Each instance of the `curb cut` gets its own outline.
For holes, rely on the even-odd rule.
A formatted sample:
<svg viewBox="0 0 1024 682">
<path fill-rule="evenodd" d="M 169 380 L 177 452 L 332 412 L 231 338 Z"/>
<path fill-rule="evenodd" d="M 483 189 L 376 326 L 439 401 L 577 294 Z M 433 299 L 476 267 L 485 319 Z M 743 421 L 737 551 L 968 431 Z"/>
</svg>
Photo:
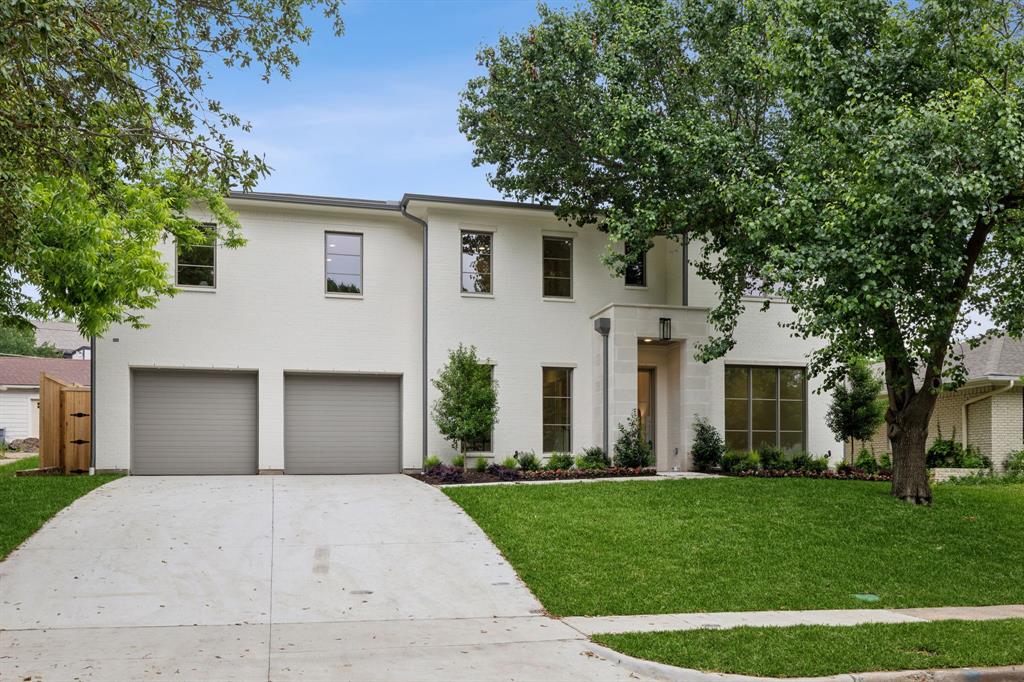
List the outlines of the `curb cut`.
<svg viewBox="0 0 1024 682">
<path fill-rule="evenodd" d="M 804 678 L 774 678 L 698 671 L 633 657 L 587 640 L 587 647 L 594 653 L 638 675 L 664 682 L 761 682 L 783 679 L 787 682 L 1000 682 L 1020 680 L 1024 682 L 1024 666 L 1011 666 L 975 669 L 971 668 L 855 673 L 846 673 L 832 676 Z"/>
</svg>

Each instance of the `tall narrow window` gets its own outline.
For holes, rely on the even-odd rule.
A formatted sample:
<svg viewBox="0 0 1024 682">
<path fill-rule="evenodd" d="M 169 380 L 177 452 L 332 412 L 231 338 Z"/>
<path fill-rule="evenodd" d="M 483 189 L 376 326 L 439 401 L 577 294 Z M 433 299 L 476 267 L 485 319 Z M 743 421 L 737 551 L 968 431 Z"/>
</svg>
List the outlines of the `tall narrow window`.
<svg viewBox="0 0 1024 682">
<path fill-rule="evenodd" d="M 646 273 L 647 257 L 647 251 L 638 255 L 635 261 L 627 266 L 625 272 L 625 285 L 633 287 L 647 287 Z M 631 252 L 627 246 L 627 253 Z"/>
<path fill-rule="evenodd" d="M 483 438 L 476 440 L 466 442 L 466 448 L 467 452 L 476 453 L 489 453 L 493 452 L 493 426 L 492 431 Z M 489 365 L 490 376 L 493 384 L 494 374 L 494 365 Z"/>
<path fill-rule="evenodd" d="M 337 233 L 327 232 L 325 236 L 325 269 L 326 293 L 359 294 L 363 293 L 362 252 L 362 235 L 353 233 Z"/>
<path fill-rule="evenodd" d="M 481 293 L 488 294 L 492 293 L 492 234 L 488 232 L 472 231 L 461 231 L 461 292 L 466 293 Z"/>
<path fill-rule="evenodd" d="M 216 284 L 216 226 L 211 224 L 203 224 L 202 229 L 207 235 L 207 241 L 190 246 L 177 245 L 176 252 L 176 283 L 181 286 L 215 288 Z"/>
<path fill-rule="evenodd" d="M 547 298 L 571 298 L 573 294 L 572 289 L 572 260 L 573 242 L 572 238 L 562 237 L 544 236 L 543 241 L 543 296 Z"/>
<path fill-rule="evenodd" d="M 544 367 L 543 371 L 543 452 L 570 452 L 572 447 L 571 436 L 571 419 L 572 415 L 571 398 L 572 369 Z"/>
<path fill-rule="evenodd" d="M 790 452 L 802 450 L 806 447 L 805 418 L 805 369 L 799 368 L 725 366 L 725 438 L 727 447 L 732 450 L 757 449 L 763 445 L 776 446 Z"/>
</svg>

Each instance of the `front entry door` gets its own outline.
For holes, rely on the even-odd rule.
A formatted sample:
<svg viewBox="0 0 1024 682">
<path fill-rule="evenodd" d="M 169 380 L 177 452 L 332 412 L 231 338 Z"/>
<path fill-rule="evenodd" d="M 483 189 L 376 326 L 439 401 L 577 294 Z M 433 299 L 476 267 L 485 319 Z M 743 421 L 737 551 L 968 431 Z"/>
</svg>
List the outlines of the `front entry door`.
<svg viewBox="0 0 1024 682">
<path fill-rule="evenodd" d="M 644 431 L 646 439 L 653 449 L 655 444 L 655 368 L 638 368 L 638 405 L 641 426 Z"/>
</svg>

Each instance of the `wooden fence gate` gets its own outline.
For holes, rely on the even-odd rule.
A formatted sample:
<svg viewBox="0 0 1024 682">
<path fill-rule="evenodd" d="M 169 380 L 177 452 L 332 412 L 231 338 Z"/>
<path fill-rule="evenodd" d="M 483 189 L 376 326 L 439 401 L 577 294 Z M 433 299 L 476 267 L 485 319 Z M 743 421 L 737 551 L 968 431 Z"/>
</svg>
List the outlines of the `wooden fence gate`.
<svg viewBox="0 0 1024 682">
<path fill-rule="evenodd" d="M 60 468 L 65 473 L 88 470 L 91 463 L 91 388 L 69 383 L 44 373 L 40 377 L 39 411 L 40 415 L 40 468 Z"/>
</svg>

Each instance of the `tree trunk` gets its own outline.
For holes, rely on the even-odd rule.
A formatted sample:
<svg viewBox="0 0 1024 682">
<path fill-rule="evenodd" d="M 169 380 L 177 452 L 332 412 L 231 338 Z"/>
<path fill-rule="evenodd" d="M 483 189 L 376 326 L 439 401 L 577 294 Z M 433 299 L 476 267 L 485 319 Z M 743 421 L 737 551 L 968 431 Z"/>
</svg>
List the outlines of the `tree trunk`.
<svg viewBox="0 0 1024 682">
<path fill-rule="evenodd" d="M 931 504 L 932 495 L 928 480 L 926 462 L 927 420 L 923 428 L 917 425 L 906 425 L 890 438 L 892 445 L 892 475 L 891 494 L 905 502 L 917 504 Z"/>
</svg>

